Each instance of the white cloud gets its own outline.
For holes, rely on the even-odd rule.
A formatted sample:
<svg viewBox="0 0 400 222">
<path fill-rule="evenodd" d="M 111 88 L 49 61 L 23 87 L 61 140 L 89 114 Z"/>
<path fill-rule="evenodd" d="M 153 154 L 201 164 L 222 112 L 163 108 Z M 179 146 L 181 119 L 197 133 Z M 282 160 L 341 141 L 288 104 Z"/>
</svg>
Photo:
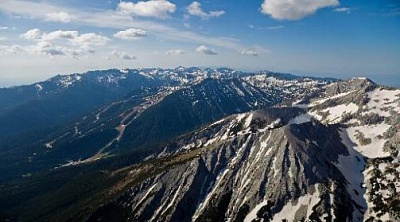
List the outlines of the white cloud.
<svg viewBox="0 0 400 222">
<path fill-rule="evenodd" d="M 225 15 L 225 11 L 216 11 L 204 12 L 201 8 L 201 3 L 194 1 L 196 2 L 192 2 L 187 8 L 187 11 L 190 15 L 195 16 L 197 16 L 203 19 L 208 19 L 210 18 L 222 16 L 224 13 Z"/>
<path fill-rule="evenodd" d="M 129 60 L 133 60 L 137 59 L 136 56 L 135 56 L 131 54 L 126 53 L 128 52 L 122 51 L 120 52 L 115 50 L 111 53 L 115 56 L 120 59 Z"/>
<path fill-rule="evenodd" d="M 170 13 L 174 13 L 176 9 L 176 5 L 166 0 L 151 0 L 149 1 L 140 1 L 136 3 L 128 2 L 120 2 L 118 5 L 118 11 L 128 14 L 136 16 L 151 17 L 162 18 L 166 18 L 168 17 Z"/>
<path fill-rule="evenodd" d="M 217 55 L 218 53 L 212 49 L 210 49 L 207 47 L 203 45 L 199 46 L 197 49 L 196 47 L 196 51 L 207 55 Z"/>
<path fill-rule="evenodd" d="M 43 34 L 43 32 L 42 32 L 38 29 L 32 29 L 30 30 L 25 33 L 20 35 L 23 38 L 33 40 L 38 40 L 42 38 Z"/>
<path fill-rule="evenodd" d="M 45 41 L 40 41 L 34 46 L 30 47 L 30 51 L 35 54 L 43 55 L 56 56 L 66 56 L 68 51 L 67 48 L 58 46 L 54 46 L 50 43 Z"/>
<path fill-rule="evenodd" d="M 23 47 L 22 47 L 19 45 L 13 45 L 11 46 L 0 46 L 0 55 L 4 55 L 15 54 L 21 52 L 25 51 L 24 50 Z"/>
<path fill-rule="evenodd" d="M 74 18 L 70 14 L 66 12 L 60 11 L 61 12 L 57 12 L 47 13 L 46 15 L 46 19 L 44 20 L 51 21 L 67 23 L 69 22 Z"/>
<path fill-rule="evenodd" d="M 180 49 L 176 49 L 172 50 L 169 50 L 165 53 L 168 55 L 177 55 L 175 56 L 180 55 L 186 54 L 184 53 L 186 52 Z"/>
<path fill-rule="evenodd" d="M 113 35 L 116 38 L 127 40 L 137 40 L 138 38 L 147 36 L 146 31 L 145 31 L 141 29 L 135 29 L 131 28 L 133 29 L 129 29 L 122 31 L 120 31 Z"/>
<path fill-rule="evenodd" d="M 74 45 L 77 45 L 81 47 L 86 48 L 90 46 L 102 46 L 106 44 L 109 40 L 109 38 L 98 34 L 92 33 L 87 33 L 81 34 L 77 31 L 65 31 L 61 30 L 55 31 L 49 33 L 45 33 L 37 29 L 32 29 L 21 35 L 21 37 L 32 40 L 45 41 L 51 41 L 63 39 L 67 39 L 71 43 Z"/>
<path fill-rule="evenodd" d="M 282 25 L 272 26 L 268 26 L 264 27 L 256 26 L 251 24 L 247 26 L 251 29 L 267 30 L 275 30 L 282 29 L 285 27 Z"/>
<path fill-rule="evenodd" d="M 0 36 L 0 41 L 6 41 L 7 39 L 7 37 Z"/>
<path fill-rule="evenodd" d="M 281 25 L 277 26 L 269 26 L 264 29 L 273 30 L 282 29 L 285 27 Z"/>
<path fill-rule="evenodd" d="M 40 39 L 48 41 L 60 39 L 73 39 L 78 37 L 79 35 L 78 31 L 69 31 L 57 30 L 59 31 L 55 31 L 48 33 L 42 33 L 42 35 L 40 38 Z"/>
<path fill-rule="evenodd" d="M 203 34 L 196 33 L 185 30 L 179 29 L 153 21 L 148 20 L 144 21 L 139 18 L 132 19 L 131 15 L 122 13 L 119 8 L 115 11 L 100 10 L 88 12 L 77 8 L 70 8 L 58 6 L 47 2 L 35 2 L 23 0 L 1 0 L 0 11 L 9 14 L 23 16 L 35 21 L 46 20 L 46 14 L 57 11 L 65 11 L 74 16 L 74 18 L 71 22 L 81 25 L 92 26 L 92 27 L 126 29 L 134 27 L 146 30 L 153 33 L 157 36 L 181 42 L 191 43 L 195 43 L 200 45 L 205 44 L 229 49 L 235 51 L 239 51 L 244 48 L 248 47 L 237 42 L 213 37 Z"/>
<path fill-rule="evenodd" d="M 6 30 L 10 28 L 5 26 L 0 26 L 0 30 Z"/>
<path fill-rule="evenodd" d="M 34 45 L 26 47 L 26 51 L 29 53 L 37 55 L 44 55 L 52 57 L 60 56 L 69 57 L 76 59 L 79 59 L 79 57 L 93 52 L 93 50 L 86 50 L 81 48 L 77 48 L 58 45 L 55 45 L 50 42 L 46 41 L 39 41 Z"/>
<path fill-rule="evenodd" d="M 28 46 L 27 51 L 33 54 L 45 55 L 54 56 L 69 56 L 75 58 L 78 56 L 84 55 L 88 53 L 94 53 L 95 51 L 93 47 L 105 45 L 109 40 L 107 37 L 93 33 L 85 33 L 81 34 L 77 31 L 69 31 L 59 30 L 48 33 L 43 32 L 38 29 L 32 29 L 21 35 L 21 37 L 27 39 L 37 41 L 36 45 Z"/>
<path fill-rule="evenodd" d="M 239 53 L 242 55 L 259 56 L 257 55 L 259 54 L 255 51 L 249 50 L 243 50 Z"/>
<path fill-rule="evenodd" d="M 72 39 L 71 38 L 71 43 L 80 47 L 87 49 L 92 46 L 104 46 L 110 40 L 107 37 L 93 33 L 84 33 L 86 34 L 81 34 L 76 37 Z"/>
<path fill-rule="evenodd" d="M 338 0 L 296 0 L 298 1 L 290 0 L 264 0 L 261 6 L 262 13 L 270 15 L 272 18 L 280 20 L 299 20 L 305 17 L 313 14 L 319 9 L 327 7 L 332 7 L 337 6 L 340 4 Z"/>
<path fill-rule="evenodd" d="M 340 8 L 335 8 L 333 11 L 337 12 L 350 13 L 351 9 L 346 7 L 342 7 Z"/>
</svg>

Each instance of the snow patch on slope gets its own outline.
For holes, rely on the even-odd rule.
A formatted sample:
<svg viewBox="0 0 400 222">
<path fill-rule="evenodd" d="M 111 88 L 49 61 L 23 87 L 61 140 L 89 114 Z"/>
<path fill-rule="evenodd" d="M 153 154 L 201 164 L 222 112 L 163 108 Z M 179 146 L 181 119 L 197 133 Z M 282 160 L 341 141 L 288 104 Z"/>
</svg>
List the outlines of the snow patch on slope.
<svg viewBox="0 0 400 222">
<path fill-rule="evenodd" d="M 350 103 L 348 104 L 342 104 L 332 107 L 327 108 L 321 111 L 322 113 L 326 113 L 327 114 L 325 118 L 325 119 L 316 111 L 311 112 L 309 113 L 317 119 L 322 121 L 323 120 L 331 124 L 338 123 L 342 120 L 342 115 L 346 113 L 348 113 L 348 114 L 357 112 L 359 106 L 354 103 Z"/>
<path fill-rule="evenodd" d="M 376 113 L 380 115 L 381 116 L 389 117 L 391 115 L 390 112 L 392 110 L 398 113 L 400 112 L 400 107 L 398 102 L 400 98 L 400 90 L 393 90 L 377 89 L 373 91 L 368 93 L 369 102 L 363 107 L 369 110 L 365 113 Z"/>
<path fill-rule="evenodd" d="M 387 140 L 379 136 L 384 132 L 386 132 L 390 127 L 390 125 L 383 123 L 373 125 L 367 125 L 347 128 L 346 130 L 350 138 L 357 146 L 354 147 L 357 151 L 361 153 L 365 156 L 369 158 L 373 158 L 386 157 L 391 154 L 384 152 L 383 147 Z M 369 144 L 362 144 L 357 137 L 362 133 L 364 138 L 372 140 Z"/>
<path fill-rule="evenodd" d="M 263 201 L 259 204 L 255 206 L 251 212 L 245 217 L 244 222 L 251 222 L 255 219 L 257 218 L 257 212 L 264 206 L 268 204 L 268 200 L 265 200 Z"/>
<path fill-rule="evenodd" d="M 318 105 L 319 105 L 329 100 L 336 99 L 347 95 L 355 91 L 353 90 L 351 91 L 350 91 L 342 93 L 337 94 L 333 96 L 328 97 L 320 99 L 317 100 L 308 105 L 308 107 L 312 107 Z"/>
<path fill-rule="evenodd" d="M 311 215 L 313 206 L 317 205 L 320 200 L 320 194 L 318 190 L 318 184 L 316 184 L 315 188 L 315 192 L 312 194 L 306 194 L 302 196 L 297 199 L 295 204 L 293 204 L 294 200 L 286 204 L 281 211 L 274 215 L 273 220 L 274 221 L 281 221 L 285 219 L 288 221 L 295 221 L 295 214 L 299 209 L 302 206 L 307 206 L 307 211 L 306 216 L 308 217 Z M 255 206 L 245 218 L 244 222 L 250 222 L 258 218 L 257 213 L 263 206 L 267 205 L 268 201 L 264 200 L 259 204 Z"/>
<path fill-rule="evenodd" d="M 347 186 L 347 190 L 349 194 L 350 194 L 352 198 L 361 208 L 360 210 L 363 212 L 367 206 L 366 202 L 363 196 L 366 190 L 362 185 L 365 183 L 364 177 L 362 173 L 364 169 L 365 165 L 364 157 L 354 149 L 357 145 L 352 142 L 346 133 L 345 129 L 340 129 L 339 133 L 342 139 L 342 142 L 346 147 L 349 153 L 349 156 L 339 155 L 337 164 L 335 164 L 338 169 L 342 172 L 348 182 Z M 356 210 L 353 213 L 353 219 L 361 218 L 364 216 L 360 211 Z"/>
<path fill-rule="evenodd" d="M 306 113 L 304 114 L 302 114 L 297 116 L 289 121 L 288 125 L 297 124 L 301 124 L 306 123 L 311 121 L 312 116 L 310 114 Z"/>
</svg>

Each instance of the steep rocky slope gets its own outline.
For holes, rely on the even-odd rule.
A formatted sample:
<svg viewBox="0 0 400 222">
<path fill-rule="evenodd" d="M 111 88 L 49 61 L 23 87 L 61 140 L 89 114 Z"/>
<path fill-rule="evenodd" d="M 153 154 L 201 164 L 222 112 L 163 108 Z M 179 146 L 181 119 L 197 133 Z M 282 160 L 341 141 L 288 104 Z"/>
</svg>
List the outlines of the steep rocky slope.
<svg viewBox="0 0 400 222">
<path fill-rule="evenodd" d="M 113 202 L 98 210 L 91 219 L 104 217 L 109 213 L 108 208 L 116 209 L 124 215 L 120 217 L 134 221 L 222 221 L 226 220 L 237 221 L 249 221 L 259 218 L 267 220 L 294 219 L 330 220 L 334 218 L 341 221 L 354 217 L 353 213 L 359 217 L 361 207 L 352 201 L 351 195 L 346 189 L 346 179 L 335 164 L 340 155 L 349 155 L 348 151 L 342 143 L 336 127 L 327 127 L 312 119 L 300 109 L 292 108 L 262 110 L 230 117 L 182 138 L 170 146 L 165 147 L 165 152 L 191 152 L 200 151 L 196 158 L 151 176 L 131 188 Z M 131 172 L 133 177 L 142 171 Z"/>
</svg>

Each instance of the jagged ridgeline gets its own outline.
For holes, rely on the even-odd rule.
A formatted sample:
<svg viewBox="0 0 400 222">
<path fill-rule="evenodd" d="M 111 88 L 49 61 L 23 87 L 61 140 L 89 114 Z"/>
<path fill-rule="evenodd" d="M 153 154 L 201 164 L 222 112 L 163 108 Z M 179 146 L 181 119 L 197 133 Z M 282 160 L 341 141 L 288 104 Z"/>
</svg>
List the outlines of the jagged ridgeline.
<svg viewBox="0 0 400 222">
<path fill-rule="evenodd" d="M 400 90 L 376 85 L 370 79 L 358 78 L 342 81 L 331 79 L 310 78 L 268 72 L 248 73 L 227 69 L 204 69 L 179 67 L 174 69 L 109 70 L 55 77 L 47 81 L 27 86 L 4 89 L 1 93 L 20 98 L 18 103 L 12 100 L 3 100 L 0 118 L 8 118 L 12 110 L 29 107 L 23 112 L 13 114 L 22 119 L 30 110 L 39 110 L 43 113 L 63 112 L 57 108 L 45 108 L 52 104 L 56 106 L 59 99 L 69 100 L 73 103 L 85 102 L 91 93 L 100 93 L 96 103 L 83 105 L 61 119 L 44 119 L 37 117 L 36 128 L 18 128 L 16 119 L 13 130 L 1 138 L 1 171 L 0 208 L 0 219 L 28 221 L 377 221 L 400 221 L 400 168 L 399 164 L 400 134 Z"/>
</svg>

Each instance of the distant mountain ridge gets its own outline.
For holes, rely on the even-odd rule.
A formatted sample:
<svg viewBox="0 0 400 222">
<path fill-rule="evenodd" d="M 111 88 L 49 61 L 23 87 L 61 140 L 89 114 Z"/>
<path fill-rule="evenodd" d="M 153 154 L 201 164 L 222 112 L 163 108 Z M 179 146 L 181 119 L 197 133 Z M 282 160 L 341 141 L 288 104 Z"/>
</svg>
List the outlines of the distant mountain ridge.
<svg viewBox="0 0 400 222">
<path fill-rule="evenodd" d="M 83 74 L 59 75 L 51 78 L 46 81 L 40 82 L 25 86 L 18 86 L 0 89 L 0 121 L 3 125 L 0 129 L 0 137 L 28 131 L 39 126 L 53 126 L 59 124 L 63 124 L 85 113 L 115 100 L 123 97 L 131 91 L 141 87 L 180 86 L 194 84 L 207 78 L 229 78 L 250 75 L 252 73 L 245 73 L 225 68 L 213 69 L 203 69 L 178 67 L 174 69 L 160 69 L 156 68 L 142 69 L 115 69 L 91 71 Z M 30 116 L 30 119 L 20 119 L 25 116 Z"/>
</svg>

